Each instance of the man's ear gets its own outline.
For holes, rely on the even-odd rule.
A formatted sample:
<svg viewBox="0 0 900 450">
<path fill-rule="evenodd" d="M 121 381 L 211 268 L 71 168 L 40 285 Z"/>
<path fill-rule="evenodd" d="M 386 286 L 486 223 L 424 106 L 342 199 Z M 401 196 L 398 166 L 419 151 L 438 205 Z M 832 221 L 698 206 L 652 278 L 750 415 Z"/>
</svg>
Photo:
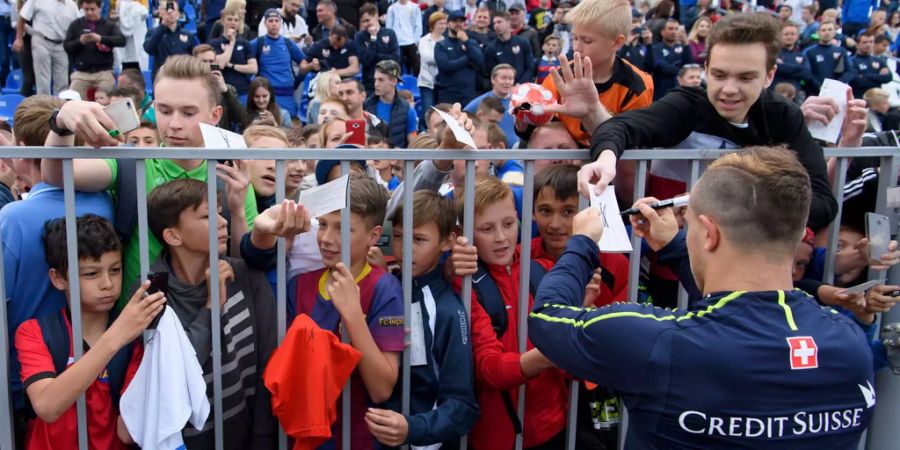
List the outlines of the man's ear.
<svg viewBox="0 0 900 450">
<path fill-rule="evenodd" d="M 368 246 L 371 247 L 376 245 L 381 236 L 384 228 L 380 225 L 375 225 L 369 233 L 369 237 Z"/>
<path fill-rule="evenodd" d="M 163 231 L 163 237 L 165 244 L 171 247 L 177 247 L 182 245 L 182 238 L 179 232 L 174 228 L 165 228 Z"/>
<path fill-rule="evenodd" d="M 717 249 L 721 242 L 721 231 L 715 221 L 708 216 L 702 214 L 698 216 L 699 220 L 705 231 L 704 248 L 706 251 L 711 252 Z"/>
<path fill-rule="evenodd" d="M 68 287 L 68 282 L 66 278 L 59 272 L 55 269 L 51 268 L 49 271 L 49 278 L 53 287 L 61 291 L 65 291 Z"/>
</svg>

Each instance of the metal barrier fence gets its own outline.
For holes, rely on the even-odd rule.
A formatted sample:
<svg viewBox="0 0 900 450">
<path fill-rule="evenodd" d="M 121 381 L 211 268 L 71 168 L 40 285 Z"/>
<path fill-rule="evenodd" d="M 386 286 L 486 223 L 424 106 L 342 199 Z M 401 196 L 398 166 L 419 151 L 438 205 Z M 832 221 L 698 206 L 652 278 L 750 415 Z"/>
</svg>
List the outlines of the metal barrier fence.
<svg viewBox="0 0 900 450">
<path fill-rule="evenodd" d="M 521 236 L 531 236 L 532 230 L 533 184 L 536 160 L 551 159 L 585 160 L 590 156 L 583 150 L 515 150 L 452 151 L 442 150 L 266 149 L 238 150 L 234 149 L 112 148 L 97 149 L 69 148 L 0 147 L 0 158 L 46 158 L 63 160 L 64 191 L 73 336 L 82 336 L 75 215 L 75 196 L 72 158 L 125 158 L 137 160 L 138 230 L 141 276 L 145 280 L 149 270 L 145 159 L 207 159 L 207 179 L 216 179 L 215 161 L 234 159 L 276 159 L 276 200 L 280 203 L 285 197 L 285 160 L 341 160 L 341 173 L 349 173 L 349 161 L 359 159 L 404 160 L 404 175 L 411 178 L 416 160 L 465 160 L 465 204 L 463 234 L 472 242 L 474 223 L 474 178 L 476 160 L 504 160 L 513 155 L 525 162 Z M 889 210 L 886 198 L 887 188 L 895 183 L 900 165 L 900 150 L 892 147 L 828 149 L 825 156 L 837 158 L 838 169 L 833 188 L 836 198 L 841 199 L 849 159 L 855 157 L 880 157 L 881 169 L 876 212 L 892 217 L 892 235 L 897 236 L 900 210 Z M 868 434 L 869 449 L 894 448 L 900 423 L 900 400 L 900 386 L 900 379 L 883 370 L 877 379 L 879 406 Z M 637 161 L 634 193 L 636 199 L 644 196 L 649 164 L 653 160 L 686 160 L 692 162 L 688 188 L 701 176 L 703 162 L 714 159 L 728 150 L 693 150 L 635 150 L 626 152 L 621 159 Z M 223 448 L 221 365 L 221 306 L 214 300 L 211 304 L 212 314 L 213 407 L 216 448 Z M 518 345 L 520 353 L 526 350 L 531 245 L 529 239 L 522 239 L 520 265 Z M 8 363 L 0 376 L 0 410 L 0 449 L 13 449 L 12 401 L 8 387 L 11 379 L 20 374 L 10 374 Z M 286 263 L 285 240 L 279 237 L 277 245 L 277 334 L 279 344 L 285 335 L 286 321 Z M 637 300 L 641 245 L 639 237 L 632 237 L 634 250 L 629 267 L 629 300 Z M 566 437 L 566 449 L 575 449 L 578 388 L 573 381 L 571 392 Z M 343 262 L 350 267 L 350 209 L 346 208 L 342 210 L 341 245 Z M 7 327 L 6 302 L 0 302 L 0 360 L 8 361 L 10 341 Z M 401 373 L 403 414 L 409 412 L 410 372 L 409 352 L 404 352 Z M 88 448 L 85 402 L 83 394 L 77 401 L 79 446 L 83 450 Z M 832 227 L 829 236 L 825 282 L 833 281 L 834 259 L 839 227 Z M 349 387 L 345 387 L 343 398 L 343 448 L 350 449 L 350 404 Z M 403 189 L 403 224 L 413 223 L 413 183 L 405 183 Z M 412 273 L 412 232 L 403 234 L 403 275 Z M 405 321 L 409 322 L 412 294 L 412 276 L 402 276 Z M 216 267 L 218 258 L 216 225 L 211 220 L 209 234 L 211 267 Z M 889 274 L 870 271 L 870 277 L 900 284 L 900 267 L 894 267 Z M 463 280 L 462 298 L 467 311 L 471 312 L 471 276 Z M 218 298 L 219 272 L 210 271 L 211 298 Z M 879 319 L 884 323 L 900 323 L 900 311 L 896 308 Z M 623 406 L 620 427 L 620 448 L 629 422 Z M 519 391 L 518 416 L 523 419 L 526 391 L 523 387 Z M 208 183 L 208 203 L 215 204 L 217 200 L 216 183 Z M 279 449 L 287 449 L 287 437 L 280 432 Z M 2 263 L 0 258 L 0 292 L 5 292 Z M 82 357 L 83 347 L 74 344 L 75 359 Z M 682 289 L 678 306 L 687 306 L 687 299 Z M 522 449 L 522 435 L 517 435 L 515 449 Z M 464 449 L 467 443 L 464 437 L 461 444 Z"/>
</svg>

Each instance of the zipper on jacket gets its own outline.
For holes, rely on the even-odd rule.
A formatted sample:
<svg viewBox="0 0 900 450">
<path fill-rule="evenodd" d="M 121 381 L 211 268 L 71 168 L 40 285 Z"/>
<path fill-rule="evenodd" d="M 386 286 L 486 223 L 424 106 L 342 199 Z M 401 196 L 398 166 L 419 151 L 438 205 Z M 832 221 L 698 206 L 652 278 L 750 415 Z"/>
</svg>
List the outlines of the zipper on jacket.
<svg viewBox="0 0 900 450">
<path fill-rule="evenodd" d="M 507 275 L 511 275 L 511 268 L 508 264 L 507 266 L 505 266 L 507 274 Z"/>
</svg>

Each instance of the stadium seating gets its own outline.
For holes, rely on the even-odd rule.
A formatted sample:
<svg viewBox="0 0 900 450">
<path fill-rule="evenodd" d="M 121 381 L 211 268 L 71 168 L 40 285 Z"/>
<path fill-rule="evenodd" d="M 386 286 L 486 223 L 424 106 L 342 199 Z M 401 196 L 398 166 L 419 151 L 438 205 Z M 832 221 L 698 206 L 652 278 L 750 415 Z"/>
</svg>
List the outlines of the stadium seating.
<svg viewBox="0 0 900 450">
<path fill-rule="evenodd" d="M 0 119 L 7 121 L 11 127 L 13 124 L 13 117 L 19 103 L 23 101 L 25 97 L 18 94 L 4 94 L 0 96 Z"/>
</svg>

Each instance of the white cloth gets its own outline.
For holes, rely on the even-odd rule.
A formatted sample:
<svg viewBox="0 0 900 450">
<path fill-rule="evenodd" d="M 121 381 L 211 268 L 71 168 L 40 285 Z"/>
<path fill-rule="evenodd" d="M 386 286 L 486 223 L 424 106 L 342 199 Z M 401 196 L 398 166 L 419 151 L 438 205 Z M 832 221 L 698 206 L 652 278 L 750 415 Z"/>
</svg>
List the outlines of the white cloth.
<svg viewBox="0 0 900 450">
<path fill-rule="evenodd" d="M 116 67 L 120 68 L 122 62 L 138 62 L 142 71 L 148 70 L 149 66 L 149 55 L 144 51 L 143 46 L 147 33 L 147 25 L 146 21 L 148 14 L 148 9 L 139 2 L 131 0 L 118 0 L 117 5 L 119 17 L 119 26 L 123 34 L 126 38 L 126 45 L 123 47 L 116 47 L 114 51 L 116 62 Z"/>
<path fill-rule="evenodd" d="M 132 438 L 143 450 L 173 450 L 184 445 L 181 432 L 188 421 L 198 430 L 202 429 L 210 413 L 210 405 L 206 393 L 206 383 L 194 349 L 174 311 L 166 307 L 156 329 L 146 332 L 144 357 L 134 377 L 120 400 L 120 413 Z"/>
<path fill-rule="evenodd" d="M 77 5 L 71 0 L 27 0 L 23 6 L 20 12 L 21 17 L 28 21 L 32 21 L 32 29 L 33 33 L 39 33 L 44 37 L 51 40 L 61 42 L 65 40 L 67 30 L 69 26 L 80 14 Z"/>
<path fill-rule="evenodd" d="M 416 45 L 419 41 L 422 35 L 422 18 L 421 11 L 416 3 L 409 2 L 402 4 L 398 2 L 391 5 L 388 9 L 385 27 L 394 31 L 397 37 L 399 46 Z"/>
<path fill-rule="evenodd" d="M 420 70 L 417 81 L 419 87 L 434 88 L 435 79 L 438 73 L 438 67 L 434 55 L 434 50 L 436 42 L 429 32 L 419 40 L 418 49 L 420 56 Z"/>
</svg>

